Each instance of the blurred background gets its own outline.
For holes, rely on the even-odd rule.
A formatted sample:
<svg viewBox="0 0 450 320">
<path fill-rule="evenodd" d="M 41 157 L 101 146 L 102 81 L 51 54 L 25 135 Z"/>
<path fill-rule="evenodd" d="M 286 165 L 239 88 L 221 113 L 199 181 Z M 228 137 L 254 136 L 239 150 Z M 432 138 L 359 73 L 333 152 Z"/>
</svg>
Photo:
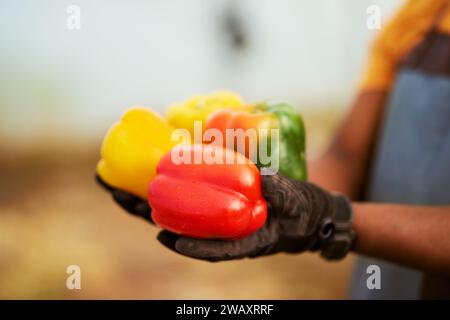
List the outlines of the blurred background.
<svg viewBox="0 0 450 320">
<path fill-rule="evenodd" d="M 163 248 L 155 239 L 157 229 L 136 218 L 126 215 L 93 180 L 103 134 L 128 106 L 137 105 L 150 107 L 164 114 L 166 106 L 197 93 L 207 93 L 219 89 L 229 89 L 240 93 L 246 101 L 272 99 L 290 102 L 304 115 L 308 134 L 308 154 L 312 157 L 320 153 L 327 144 L 354 96 L 366 51 L 377 30 L 369 30 L 366 24 L 368 7 L 375 4 L 381 8 L 382 27 L 401 0 L 277 0 L 153 0 L 149 1 L 89 0 L 54 1 L 46 0 L 0 0 L 0 298 L 74 299 L 78 298 L 271 299 L 347 298 L 347 283 L 352 266 L 352 255 L 338 263 L 327 263 L 311 253 L 295 256 L 281 254 L 265 258 L 213 264 L 181 257 Z M 81 266 L 81 290 L 67 290 L 66 285 L 66 267 L 72 264 Z M 69 30 L 67 9 L 71 4 L 80 7 L 81 30 Z"/>
</svg>

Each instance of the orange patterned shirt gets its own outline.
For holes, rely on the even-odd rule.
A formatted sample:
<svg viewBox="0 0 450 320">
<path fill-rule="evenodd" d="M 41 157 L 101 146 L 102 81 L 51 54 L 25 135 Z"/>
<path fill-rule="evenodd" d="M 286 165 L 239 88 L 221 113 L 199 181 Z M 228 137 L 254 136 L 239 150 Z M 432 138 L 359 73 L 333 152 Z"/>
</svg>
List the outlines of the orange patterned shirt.
<svg viewBox="0 0 450 320">
<path fill-rule="evenodd" d="M 422 41 L 428 30 L 430 30 L 437 17 L 444 7 L 445 11 L 436 25 L 438 31 L 446 34 L 450 34 L 450 3 L 445 9 L 445 4 L 450 2 L 450 0 L 408 0 L 399 10 L 385 27 L 380 32 L 373 43 L 369 54 L 367 63 L 360 82 L 360 90 L 364 91 L 383 90 L 389 90 L 395 78 L 398 63 L 417 45 Z"/>
</svg>

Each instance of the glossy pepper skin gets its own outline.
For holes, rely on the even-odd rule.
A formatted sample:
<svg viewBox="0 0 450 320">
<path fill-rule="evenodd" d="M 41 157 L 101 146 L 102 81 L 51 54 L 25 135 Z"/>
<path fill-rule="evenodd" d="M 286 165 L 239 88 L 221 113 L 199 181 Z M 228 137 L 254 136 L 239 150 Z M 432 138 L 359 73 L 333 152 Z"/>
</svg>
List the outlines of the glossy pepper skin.
<svg viewBox="0 0 450 320">
<path fill-rule="evenodd" d="M 211 145 L 207 147 L 199 144 L 187 146 L 175 147 L 172 152 L 186 155 L 193 160 L 207 150 L 211 151 L 216 155 L 223 155 L 222 159 L 234 159 L 233 163 L 218 164 L 196 163 L 187 164 L 183 163 L 177 164 L 172 161 L 171 152 L 167 153 L 161 160 L 157 169 L 158 174 L 149 187 L 148 197 L 149 203 L 152 208 L 152 217 L 154 222 L 163 228 L 177 234 L 193 238 L 222 239 L 235 239 L 242 238 L 252 233 L 264 225 L 267 215 L 267 204 L 262 195 L 261 177 L 256 166 L 243 156 L 231 150 Z M 238 159 L 245 160 L 245 163 L 239 163 Z"/>
<path fill-rule="evenodd" d="M 119 122 L 115 123 L 109 130 L 104 139 L 101 149 L 101 159 L 97 166 L 97 173 L 102 180 L 111 187 L 126 191 L 143 199 L 147 199 L 147 192 L 149 183 L 156 176 L 156 167 L 161 157 L 177 143 L 171 140 L 171 135 L 173 128 L 161 116 L 149 109 L 139 107 L 135 107 L 125 112 Z"/>
<path fill-rule="evenodd" d="M 292 106 L 285 103 L 269 104 L 264 103 L 249 106 L 247 110 L 219 110 L 211 114 L 207 122 L 206 129 L 214 128 L 220 130 L 226 138 L 226 129 L 243 129 L 244 131 L 252 128 L 257 130 L 264 129 L 279 129 L 279 141 L 278 150 L 271 150 L 271 156 L 279 156 L 279 173 L 284 176 L 297 180 L 307 180 L 307 174 L 305 152 L 305 131 L 303 121 L 300 115 L 296 113 Z M 249 146 L 246 144 L 245 155 L 249 158 Z M 258 158 L 257 166 L 261 167 L 265 166 L 260 163 Z M 223 142 L 226 146 L 226 140 L 224 137 Z"/>
<path fill-rule="evenodd" d="M 209 95 L 198 95 L 188 98 L 186 101 L 172 105 L 168 109 L 166 119 L 175 128 L 180 128 L 187 129 L 193 138 L 194 136 L 194 121 L 201 121 L 203 130 L 205 127 L 208 116 L 213 112 L 217 110 L 226 108 L 228 109 L 237 110 L 244 107 L 244 103 L 238 95 L 232 92 L 226 91 L 219 91 Z"/>
</svg>

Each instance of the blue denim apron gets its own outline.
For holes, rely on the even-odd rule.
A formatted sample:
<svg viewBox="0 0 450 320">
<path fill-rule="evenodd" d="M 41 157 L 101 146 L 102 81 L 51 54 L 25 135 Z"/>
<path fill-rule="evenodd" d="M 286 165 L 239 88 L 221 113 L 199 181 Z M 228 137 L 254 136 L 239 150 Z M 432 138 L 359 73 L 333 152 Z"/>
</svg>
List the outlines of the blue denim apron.
<svg viewBox="0 0 450 320">
<path fill-rule="evenodd" d="M 372 172 L 371 181 L 368 187 L 368 202 L 398 203 L 414 205 L 450 205 L 450 59 L 449 36 L 440 34 L 436 27 L 445 14 L 450 1 L 446 1 L 435 17 L 433 24 L 421 44 L 407 56 L 397 74 L 397 78 L 390 96 Z M 450 280 L 428 275 L 424 275 L 420 272 L 391 263 L 359 256 L 352 281 L 351 294 L 352 299 L 419 299 L 422 293 L 425 297 L 433 297 L 433 290 L 440 297 L 443 291 L 444 299 L 449 293 Z M 367 288 L 367 267 L 374 264 L 381 268 L 381 290 Z M 422 290 L 422 281 L 426 277 L 426 286 Z"/>
<path fill-rule="evenodd" d="M 389 99 L 374 164 L 370 183 L 368 187 L 368 201 L 417 205 L 443 205 L 450 204 L 450 77 L 446 74 L 431 73 L 417 67 L 408 66 L 400 68 Z M 366 257 L 358 257 L 352 280 L 351 295 L 352 299 L 416 299 L 420 298 L 423 273 L 391 263 Z M 367 267 L 373 264 L 381 267 L 381 290 L 367 288 Z M 437 33 L 434 27 L 441 17 L 437 17 L 435 24 L 424 41 L 424 45 L 428 45 L 427 40 L 433 40 L 432 35 Z"/>
</svg>

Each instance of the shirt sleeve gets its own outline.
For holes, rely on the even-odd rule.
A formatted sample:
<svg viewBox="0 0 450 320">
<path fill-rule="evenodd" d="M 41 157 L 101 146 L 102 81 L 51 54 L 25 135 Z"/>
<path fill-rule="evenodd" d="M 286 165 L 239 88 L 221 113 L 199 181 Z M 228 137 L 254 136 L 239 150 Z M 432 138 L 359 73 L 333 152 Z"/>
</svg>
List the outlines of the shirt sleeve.
<svg viewBox="0 0 450 320">
<path fill-rule="evenodd" d="M 360 91 L 382 91 L 389 90 L 395 77 L 395 70 L 396 62 L 394 57 L 390 54 L 388 49 L 385 44 L 383 33 L 380 33 L 373 43 L 370 49 L 366 64 L 363 71 L 359 86 Z"/>
<path fill-rule="evenodd" d="M 371 46 L 360 80 L 359 87 L 360 91 L 372 91 L 376 90 L 385 91 L 389 90 L 394 82 L 398 65 L 402 60 L 415 46 L 421 42 L 429 29 L 431 28 L 436 16 L 442 8 L 446 0 L 437 0 L 433 1 L 425 0 L 410 0 L 405 2 L 385 26 L 379 32 Z"/>
</svg>

